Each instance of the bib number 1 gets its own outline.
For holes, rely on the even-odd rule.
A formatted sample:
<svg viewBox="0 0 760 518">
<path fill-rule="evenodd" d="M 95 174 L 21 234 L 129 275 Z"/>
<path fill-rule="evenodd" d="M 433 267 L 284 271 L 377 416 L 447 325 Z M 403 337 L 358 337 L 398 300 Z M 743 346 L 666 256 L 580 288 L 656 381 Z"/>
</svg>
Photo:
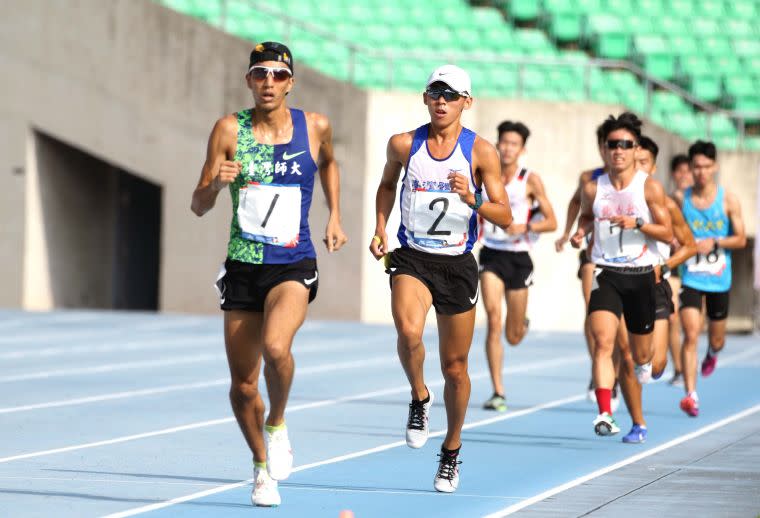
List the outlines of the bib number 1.
<svg viewBox="0 0 760 518">
<path fill-rule="evenodd" d="M 265 184 L 251 183 L 245 188 L 241 188 L 237 212 L 238 220 L 244 238 L 254 241 L 285 247 L 293 247 L 297 245 L 300 231 L 301 195 L 300 185 L 284 184 Z"/>
</svg>

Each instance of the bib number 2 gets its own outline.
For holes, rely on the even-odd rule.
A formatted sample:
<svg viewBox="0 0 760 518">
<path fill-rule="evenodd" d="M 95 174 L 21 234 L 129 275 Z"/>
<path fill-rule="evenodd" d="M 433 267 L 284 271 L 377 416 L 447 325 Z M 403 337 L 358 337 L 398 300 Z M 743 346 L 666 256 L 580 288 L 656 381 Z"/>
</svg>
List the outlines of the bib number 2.
<svg viewBox="0 0 760 518">
<path fill-rule="evenodd" d="M 446 246 L 453 246 L 463 238 L 467 232 L 472 211 L 466 204 L 462 202 L 458 194 L 445 191 L 415 191 L 413 195 L 410 218 L 410 229 L 414 235 L 415 239 L 435 240 Z"/>
<path fill-rule="evenodd" d="M 241 188 L 237 214 L 243 237 L 250 240 L 278 246 L 293 247 L 297 245 L 300 230 L 301 196 L 300 185 L 267 184 L 250 183 L 246 188 Z"/>
</svg>

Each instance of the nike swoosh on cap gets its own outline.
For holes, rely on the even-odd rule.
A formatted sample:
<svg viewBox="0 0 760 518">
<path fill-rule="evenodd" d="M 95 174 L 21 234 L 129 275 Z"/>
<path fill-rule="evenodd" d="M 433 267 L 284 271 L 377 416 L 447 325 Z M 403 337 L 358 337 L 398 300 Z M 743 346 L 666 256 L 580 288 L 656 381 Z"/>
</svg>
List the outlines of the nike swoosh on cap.
<svg viewBox="0 0 760 518">
<path fill-rule="evenodd" d="M 294 158 L 306 152 L 307 151 L 302 151 L 291 155 L 290 154 L 289 156 L 287 152 L 284 152 L 282 156 L 283 160 L 288 160 L 292 158 Z"/>
</svg>

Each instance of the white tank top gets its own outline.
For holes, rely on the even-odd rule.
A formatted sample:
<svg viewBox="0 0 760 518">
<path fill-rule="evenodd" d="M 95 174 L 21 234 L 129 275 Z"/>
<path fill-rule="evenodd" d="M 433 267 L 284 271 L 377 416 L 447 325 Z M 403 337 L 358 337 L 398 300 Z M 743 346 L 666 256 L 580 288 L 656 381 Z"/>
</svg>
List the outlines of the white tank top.
<svg viewBox="0 0 760 518">
<path fill-rule="evenodd" d="M 486 247 L 497 250 L 517 252 L 529 251 L 532 246 L 532 241 L 528 233 L 517 235 L 510 235 L 500 227 L 488 221 L 482 220 L 481 243 Z M 511 208 L 514 224 L 528 224 L 531 212 L 531 205 L 527 193 L 527 182 L 530 172 L 523 167 L 505 186 Z M 482 198 L 487 199 L 485 190 Z"/>
<path fill-rule="evenodd" d="M 464 175 L 468 178 L 470 192 L 479 191 L 473 180 L 471 163 L 473 146 L 476 134 L 464 127 L 451 154 L 444 159 L 435 159 L 429 153 L 427 143 L 429 124 L 416 129 L 400 195 L 401 220 L 398 237 L 401 246 L 439 255 L 461 255 L 471 250 L 477 237 L 477 221 L 476 212 L 460 199 L 459 195 L 450 191 L 448 175 L 453 172 Z"/>
<path fill-rule="evenodd" d="M 618 191 L 613 187 L 608 174 L 601 175 L 597 181 L 597 190 L 593 205 L 594 221 L 594 241 L 591 257 L 593 263 L 600 265 L 630 267 L 653 266 L 660 262 L 657 242 L 636 229 L 622 229 L 618 226 L 610 225 L 609 217 L 621 215 L 642 218 L 645 223 L 651 223 L 653 218 L 646 202 L 644 185 L 649 176 L 642 171 L 637 171 L 628 187 Z"/>
</svg>

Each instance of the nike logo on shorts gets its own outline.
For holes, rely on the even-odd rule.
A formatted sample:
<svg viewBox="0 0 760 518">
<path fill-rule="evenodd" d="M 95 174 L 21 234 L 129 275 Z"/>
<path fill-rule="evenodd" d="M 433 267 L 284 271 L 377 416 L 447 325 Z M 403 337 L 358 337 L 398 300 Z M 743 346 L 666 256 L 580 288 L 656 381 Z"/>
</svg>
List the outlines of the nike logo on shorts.
<svg viewBox="0 0 760 518">
<path fill-rule="evenodd" d="M 309 286 L 315 282 L 318 278 L 318 273 L 316 270 L 313 278 L 309 279 L 304 279 L 304 281 L 303 281 L 306 286 Z"/>
<path fill-rule="evenodd" d="M 474 296 L 474 297 L 469 298 L 469 300 L 471 304 L 475 304 L 477 302 L 479 293 L 479 285 L 477 289 L 476 287 L 476 292 Z"/>
<path fill-rule="evenodd" d="M 282 155 L 283 160 L 288 160 L 292 158 L 294 158 L 306 152 L 304 151 L 303 151 L 290 155 L 286 152 Z"/>
</svg>

